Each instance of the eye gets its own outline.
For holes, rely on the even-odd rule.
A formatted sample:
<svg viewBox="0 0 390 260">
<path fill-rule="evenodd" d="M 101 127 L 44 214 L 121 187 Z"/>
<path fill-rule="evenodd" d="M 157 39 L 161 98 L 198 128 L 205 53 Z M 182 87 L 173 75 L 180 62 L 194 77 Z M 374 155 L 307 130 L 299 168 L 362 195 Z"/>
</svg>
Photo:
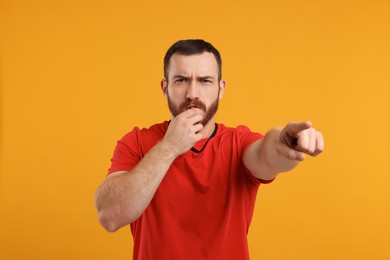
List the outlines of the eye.
<svg viewBox="0 0 390 260">
<path fill-rule="evenodd" d="M 177 80 L 176 78 L 174 82 L 178 84 L 183 83 L 187 80 L 184 78 L 177 78 Z"/>
</svg>

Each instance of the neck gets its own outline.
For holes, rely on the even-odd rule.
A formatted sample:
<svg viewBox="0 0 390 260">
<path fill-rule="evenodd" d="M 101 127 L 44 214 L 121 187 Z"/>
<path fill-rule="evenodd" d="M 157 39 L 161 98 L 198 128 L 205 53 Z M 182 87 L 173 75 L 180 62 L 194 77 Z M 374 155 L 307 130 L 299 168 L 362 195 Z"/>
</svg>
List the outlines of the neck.
<svg viewBox="0 0 390 260">
<path fill-rule="evenodd" d="M 213 132 L 215 128 L 215 122 L 214 117 L 210 119 L 210 121 L 198 132 L 201 133 L 203 136 L 203 138 L 209 138 Z"/>
</svg>

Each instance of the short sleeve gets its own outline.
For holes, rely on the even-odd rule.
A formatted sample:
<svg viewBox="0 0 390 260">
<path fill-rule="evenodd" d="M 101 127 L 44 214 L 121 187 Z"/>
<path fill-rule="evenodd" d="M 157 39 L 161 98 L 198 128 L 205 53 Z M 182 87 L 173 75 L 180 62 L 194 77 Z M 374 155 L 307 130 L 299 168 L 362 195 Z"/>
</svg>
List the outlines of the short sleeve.
<svg viewBox="0 0 390 260">
<path fill-rule="evenodd" d="M 240 144 L 241 150 L 241 158 L 247 148 L 254 142 L 263 138 L 263 135 L 259 133 L 253 132 L 247 127 L 245 126 L 238 126 L 236 129 L 237 138 L 238 138 Z"/>
<path fill-rule="evenodd" d="M 140 148 L 139 141 L 139 135 L 140 131 L 138 128 L 134 128 L 132 131 L 125 135 L 122 139 L 118 141 L 114 151 L 113 156 L 111 160 L 111 165 L 108 170 L 108 174 L 118 171 L 126 171 L 130 170 L 141 160 L 142 156 L 142 152 Z"/>
<path fill-rule="evenodd" d="M 263 138 L 264 137 L 261 133 L 252 132 L 248 127 L 244 126 L 239 126 L 235 129 L 237 129 L 237 137 L 238 137 L 241 149 L 241 158 L 243 158 L 244 153 L 247 148 L 254 142 Z M 263 180 L 259 179 L 252 175 L 252 174 L 248 168 L 244 165 L 243 161 L 242 160 L 242 164 L 248 177 L 255 183 L 258 184 L 262 183 L 263 184 L 267 184 L 272 182 L 274 180 Z"/>
</svg>

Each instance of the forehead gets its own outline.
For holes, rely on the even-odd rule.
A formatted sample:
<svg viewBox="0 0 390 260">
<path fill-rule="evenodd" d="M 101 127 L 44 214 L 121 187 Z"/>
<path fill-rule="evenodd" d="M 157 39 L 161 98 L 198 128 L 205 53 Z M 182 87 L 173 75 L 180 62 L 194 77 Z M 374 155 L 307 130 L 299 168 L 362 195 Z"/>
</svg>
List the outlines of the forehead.
<svg viewBox="0 0 390 260">
<path fill-rule="evenodd" d="M 190 75 L 195 74 L 203 76 L 210 76 L 217 77 L 218 73 L 218 64 L 213 54 L 208 52 L 205 52 L 201 54 L 188 55 L 184 55 L 176 53 L 171 56 L 169 64 L 169 76 L 182 75 Z"/>
</svg>

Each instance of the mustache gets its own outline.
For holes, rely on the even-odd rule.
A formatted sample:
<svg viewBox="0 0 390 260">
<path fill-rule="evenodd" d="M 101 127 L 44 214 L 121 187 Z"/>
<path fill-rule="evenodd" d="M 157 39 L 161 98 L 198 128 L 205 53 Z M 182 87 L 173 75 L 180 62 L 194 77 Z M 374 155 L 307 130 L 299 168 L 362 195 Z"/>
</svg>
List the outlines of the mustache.
<svg viewBox="0 0 390 260">
<path fill-rule="evenodd" d="M 180 106 L 180 107 L 179 111 L 183 111 L 187 108 L 185 107 L 193 106 L 197 108 L 202 109 L 205 113 L 207 110 L 206 105 L 201 101 L 198 99 L 190 100 L 192 99 L 186 99 Z"/>
</svg>

